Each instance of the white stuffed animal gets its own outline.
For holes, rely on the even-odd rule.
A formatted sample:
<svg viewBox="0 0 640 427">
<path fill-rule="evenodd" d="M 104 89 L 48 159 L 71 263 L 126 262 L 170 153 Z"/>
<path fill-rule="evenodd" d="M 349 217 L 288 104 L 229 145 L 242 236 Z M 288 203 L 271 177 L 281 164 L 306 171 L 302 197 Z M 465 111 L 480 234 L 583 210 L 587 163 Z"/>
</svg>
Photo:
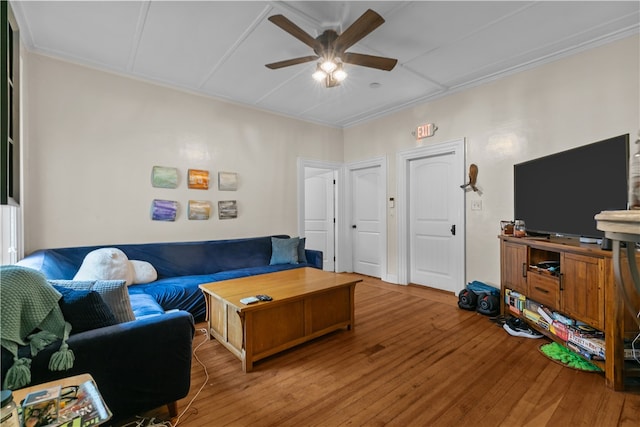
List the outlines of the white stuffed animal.
<svg viewBox="0 0 640 427">
<path fill-rule="evenodd" d="M 153 266 L 149 263 L 145 261 L 135 260 L 130 260 L 134 273 L 133 278 L 133 284 L 142 284 L 149 283 L 157 279 L 157 272 Z"/>
<path fill-rule="evenodd" d="M 119 249 L 115 248 L 103 248 L 92 251 L 86 255 L 80 268 L 72 280 L 125 280 L 127 285 L 133 284 L 134 275 L 134 269 L 125 253 Z"/>
</svg>

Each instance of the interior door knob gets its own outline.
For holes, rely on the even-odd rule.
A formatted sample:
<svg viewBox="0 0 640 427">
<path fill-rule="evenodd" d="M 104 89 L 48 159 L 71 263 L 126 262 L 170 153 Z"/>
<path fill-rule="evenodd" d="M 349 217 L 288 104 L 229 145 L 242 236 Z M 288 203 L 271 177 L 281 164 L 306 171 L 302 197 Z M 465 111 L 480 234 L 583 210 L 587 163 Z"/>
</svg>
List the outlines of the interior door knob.
<svg viewBox="0 0 640 427">
<path fill-rule="evenodd" d="M 357 228 L 357 225 L 353 224 L 355 225 L 352 225 L 352 228 L 355 229 Z"/>
<path fill-rule="evenodd" d="M 456 225 L 454 224 L 452 225 L 450 230 L 451 234 L 455 236 L 456 234 Z"/>
</svg>

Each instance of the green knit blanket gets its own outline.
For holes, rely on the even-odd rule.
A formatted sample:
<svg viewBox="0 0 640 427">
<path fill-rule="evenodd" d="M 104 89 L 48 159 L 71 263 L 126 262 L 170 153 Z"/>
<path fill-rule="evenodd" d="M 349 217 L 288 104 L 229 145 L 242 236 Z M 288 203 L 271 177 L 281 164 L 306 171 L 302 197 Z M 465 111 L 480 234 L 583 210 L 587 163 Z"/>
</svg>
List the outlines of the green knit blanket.
<svg viewBox="0 0 640 427">
<path fill-rule="evenodd" d="M 66 370 L 73 366 L 74 357 L 66 342 L 72 326 L 64 319 L 58 303 L 62 295 L 50 285 L 43 274 L 35 270 L 20 266 L 9 265 L 0 267 L 0 344 L 14 355 L 14 362 L 5 376 L 3 388 L 13 390 L 23 387 L 31 382 L 30 358 L 18 358 L 18 346 L 30 345 L 32 358 L 45 347 L 58 339 L 62 339 L 60 349 L 53 354 L 49 362 L 49 369 L 53 371 Z"/>
</svg>

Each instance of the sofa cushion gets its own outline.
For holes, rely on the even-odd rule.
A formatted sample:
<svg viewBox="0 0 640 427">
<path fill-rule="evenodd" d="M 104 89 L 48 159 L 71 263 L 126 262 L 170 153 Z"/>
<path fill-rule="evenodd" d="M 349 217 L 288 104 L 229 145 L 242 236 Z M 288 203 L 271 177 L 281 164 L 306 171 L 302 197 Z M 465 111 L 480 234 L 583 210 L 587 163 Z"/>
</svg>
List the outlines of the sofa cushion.
<svg viewBox="0 0 640 427">
<path fill-rule="evenodd" d="M 130 260 L 140 260 L 150 262 L 158 272 L 158 279 L 209 274 L 249 267 L 256 267 L 268 265 L 271 257 L 271 236 L 265 237 L 209 241 L 158 243 L 119 245 L 116 246 L 124 252 Z M 284 235 L 278 235 L 274 237 L 289 237 Z"/>
<path fill-rule="evenodd" d="M 79 290 L 57 285 L 52 286 L 63 295 L 59 303 L 65 320 L 69 322 L 72 327 L 71 334 L 113 325 L 117 324 L 117 320 L 109 307 L 104 301 L 98 292 L 90 290 Z"/>
<path fill-rule="evenodd" d="M 297 237 L 285 239 L 272 237 L 272 254 L 270 262 L 270 265 L 287 264 L 298 264 L 298 252 L 299 238 Z"/>
<path fill-rule="evenodd" d="M 304 238 L 299 238 L 298 251 L 298 263 L 304 263 L 304 264 L 308 263 L 306 256 L 305 246 L 306 242 L 306 237 Z"/>
<path fill-rule="evenodd" d="M 34 269 L 40 271 L 49 279 L 72 279 L 79 267 L 83 258 L 76 264 L 75 260 L 63 253 L 61 253 L 57 250 L 39 250 L 29 255 L 16 263 L 18 265 Z"/>
<path fill-rule="evenodd" d="M 131 307 L 131 304 L 125 280 L 103 280 L 85 281 L 63 280 L 48 280 L 51 284 L 79 290 L 93 290 L 98 292 L 113 313 L 117 321 L 120 323 L 136 320 Z"/>
<path fill-rule="evenodd" d="M 147 295 L 157 302 L 163 311 L 176 310 L 183 310 L 192 313 L 197 320 L 203 320 L 205 315 L 206 310 L 203 293 L 197 285 L 210 281 L 208 275 L 202 276 L 186 276 L 170 278 L 163 278 L 148 284 L 137 284 L 127 287 L 137 316 L 149 314 L 148 306 L 145 308 L 138 305 L 145 300 L 140 299 L 139 294 Z"/>
<path fill-rule="evenodd" d="M 132 309 L 137 320 L 149 316 L 164 314 L 165 310 L 161 307 L 153 296 L 145 293 L 130 293 L 130 297 Z"/>
</svg>

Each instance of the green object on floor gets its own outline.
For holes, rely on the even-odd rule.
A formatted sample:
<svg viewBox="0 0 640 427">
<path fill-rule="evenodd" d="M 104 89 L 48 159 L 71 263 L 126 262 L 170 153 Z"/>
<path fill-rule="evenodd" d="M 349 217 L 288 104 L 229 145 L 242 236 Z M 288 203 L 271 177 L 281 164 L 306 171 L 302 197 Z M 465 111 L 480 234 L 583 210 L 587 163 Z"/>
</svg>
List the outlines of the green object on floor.
<svg viewBox="0 0 640 427">
<path fill-rule="evenodd" d="M 539 348 L 543 354 L 552 360 L 571 368 L 584 371 L 601 372 L 601 369 L 589 361 L 584 359 L 576 353 L 566 347 L 555 342 L 542 345 Z"/>
</svg>

